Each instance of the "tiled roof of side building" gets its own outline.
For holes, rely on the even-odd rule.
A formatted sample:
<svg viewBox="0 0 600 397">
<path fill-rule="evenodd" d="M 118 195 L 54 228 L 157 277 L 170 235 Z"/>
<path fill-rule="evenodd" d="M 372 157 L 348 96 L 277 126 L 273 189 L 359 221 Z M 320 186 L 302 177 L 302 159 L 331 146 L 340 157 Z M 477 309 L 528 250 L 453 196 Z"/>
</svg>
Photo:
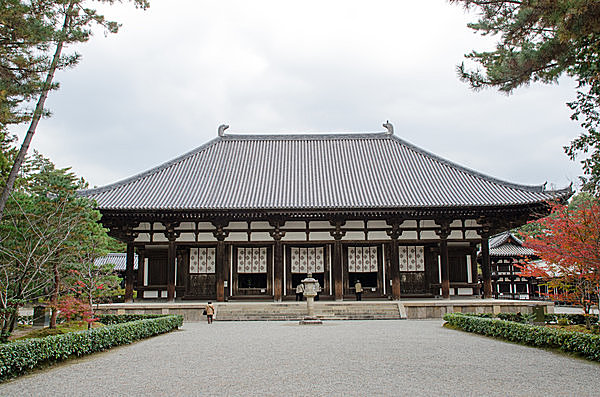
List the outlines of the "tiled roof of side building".
<svg viewBox="0 0 600 397">
<path fill-rule="evenodd" d="M 524 247 L 523 242 L 510 232 L 508 231 L 492 236 L 489 240 L 489 252 L 491 256 L 500 257 L 508 257 L 531 256 L 536 255 L 533 249 Z"/>
<path fill-rule="evenodd" d="M 108 255 L 101 257 L 96 258 L 94 262 L 95 266 L 102 266 L 108 264 L 114 265 L 114 271 L 126 271 L 126 253 L 109 253 Z M 138 270 L 138 257 L 136 253 L 134 256 L 134 270 Z"/>
<path fill-rule="evenodd" d="M 545 191 L 543 186 L 525 186 L 502 181 L 463 167 L 432 154 L 387 133 L 364 134 L 286 135 L 229 135 L 221 136 L 180 157 L 140 174 L 111 185 L 81 192 L 85 195 L 96 200 L 100 209 L 113 210 L 195 210 L 318 209 L 409 208 L 523 205 L 537 203 L 570 195 L 570 188 L 559 191 Z"/>
</svg>

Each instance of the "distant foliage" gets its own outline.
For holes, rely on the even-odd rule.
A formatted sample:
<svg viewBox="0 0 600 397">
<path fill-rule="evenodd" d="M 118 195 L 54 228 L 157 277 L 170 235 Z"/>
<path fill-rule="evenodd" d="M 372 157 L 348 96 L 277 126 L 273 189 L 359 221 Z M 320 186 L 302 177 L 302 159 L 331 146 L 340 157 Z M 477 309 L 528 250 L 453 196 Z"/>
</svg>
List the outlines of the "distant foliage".
<svg viewBox="0 0 600 397">
<path fill-rule="evenodd" d="M 450 0 L 451 3 L 461 3 L 465 8 L 477 12 L 478 21 L 467 24 L 470 28 L 484 36 L 498 36 L 496 47 L 489 51 L 473 51 L 466 55 L 467 61 L 475 63 L 482 68 L 470 69 L 462 63 L 458 68 L 459 77 L 475 89 L 493 87 L 509 94 L 519 87 L 533 82 L 556 83 L 561 75 L 566 74 L 577 80 L 576 98 L 567 104 L 573 112 L 571 118 L 579 123 L 585 131 L 563 149 L 573 161 L 580 155 L 585 155 L 581 161 L 585 174 L 582 178 L 584 189 L 598 195 L 600 191 L 600 65 L 600 0 L 513 1 L 509 0 Z"/>
</svg>

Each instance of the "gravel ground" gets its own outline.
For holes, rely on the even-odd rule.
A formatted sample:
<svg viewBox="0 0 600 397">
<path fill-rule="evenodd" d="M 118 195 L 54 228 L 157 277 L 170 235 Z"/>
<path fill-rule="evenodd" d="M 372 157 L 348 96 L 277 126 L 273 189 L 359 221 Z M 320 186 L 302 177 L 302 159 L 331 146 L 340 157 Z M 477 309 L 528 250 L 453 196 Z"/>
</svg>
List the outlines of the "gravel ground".
<svg viewBox="0 0 600 397">
<path fill-rule="evenodd" d="M 0 396 L 39 396 L 54 395 L 77 396 L 123 396 L 128 395 L 161 396 L 218 395 L 245 396 L 322 395 L 364 396 L 431 395 L 523 396 L 538 395 L 590 396 L 598 394 L 600 365 L 550 352 L 503 342 L 443 328 L 441 320 L 397 321 L 331 321 L 319 326 L 301 326 L 291 322 L 216 322 L 210 326 L 204 323 L 187 323 L 181 330 L 126 346 L 54 366 L 0 385 Z"/>
</svg>

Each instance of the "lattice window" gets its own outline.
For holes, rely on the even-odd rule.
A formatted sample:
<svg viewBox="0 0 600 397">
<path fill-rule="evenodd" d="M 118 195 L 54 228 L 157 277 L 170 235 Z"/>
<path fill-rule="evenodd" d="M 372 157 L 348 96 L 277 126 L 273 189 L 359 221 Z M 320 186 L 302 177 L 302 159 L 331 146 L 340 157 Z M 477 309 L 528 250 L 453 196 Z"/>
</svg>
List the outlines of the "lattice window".
<svg viewBox="0 0 600 397">
<path fill-rule="evenodd" d="M 366 246 L 364 247 L 358 246 L 356 247 L 348 247 L 348 272 L 353 273 L 378 272 L 378 258 L 377 254 L 378 248 L 375 246 Z"/>
<path fill-rule="evenodd" d="M 400 271 L 408 272 L 411 271 L 424 271 L 425 269 L 424 250 L 424 246 L 399 246 L 399 263 Z"/>
<path fill-rule="evenodd" d="M 267 273 L 267 247 L 240 248 L 237 248 L 237 273 Z"/>
<path fill-rule="evenodd" d="M 190 248 L 190 254 L 189 273 L 192 274 L 204 273 L 205 274 L 215 274 L 216 263 L 215 265 L 216 257 L 215 248 Z"/>
<path fill-rule="evenodd" d="M 291 273 L 324 273 L 325 266 L 324 247 L 311 247 L 307 248 L 297 247 L 291 247 Z"/>
</svg>

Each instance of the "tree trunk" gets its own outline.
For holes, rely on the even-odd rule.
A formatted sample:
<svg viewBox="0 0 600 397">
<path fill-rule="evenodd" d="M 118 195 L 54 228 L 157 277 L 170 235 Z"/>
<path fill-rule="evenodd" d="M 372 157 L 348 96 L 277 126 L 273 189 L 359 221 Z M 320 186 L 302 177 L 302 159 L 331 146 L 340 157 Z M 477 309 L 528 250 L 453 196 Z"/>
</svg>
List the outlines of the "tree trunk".
<svg viewBox="0 0 600 397">
<path fill-rule="evenodd" d="M 58 312 L 58 295 L 59 291 L 60 277 L 57 264 L 53 264 L 54 282 L 54 289 L 51 296 L 51 304 L 52 310 L 50 319 L 49 328 L 56 328 L 56 323 Z"/>
<path fill-rule="evenodd" d="M 52 85 L 53 80 L 60 58 L 67 33 L 71 25 L 74 2 L 71 2 L 66 12 L 61 34 L 56 44 L 56 49 L 41 92 L 28 129 L 18 154 L 14 162 L 0 198 L 0 221 L 2 220 L 5 207 L 8 201 L 21 166 L 24 161 L 34 134 L 35 134 L 37 126 L 42 116 L 45 102 Z"/>
</svg>

